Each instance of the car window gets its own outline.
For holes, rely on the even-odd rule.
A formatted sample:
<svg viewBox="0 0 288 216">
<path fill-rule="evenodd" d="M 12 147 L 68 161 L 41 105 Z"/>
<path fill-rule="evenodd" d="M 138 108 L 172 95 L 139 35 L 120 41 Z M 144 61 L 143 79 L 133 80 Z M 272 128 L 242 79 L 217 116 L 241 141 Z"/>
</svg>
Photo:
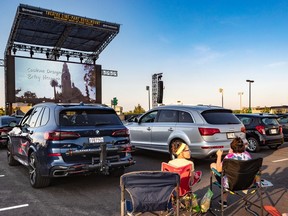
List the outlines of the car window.
<svg viewBox="0 0 288 216">
<path fill-rule="evenodd" d="M 49 113 L 50 115 L 49 110 L 49 108 L 45 107 L 47 108 L 44 108 L 42 117 L 40 125 L 42 126 L 47 124 L 49 119 Z"/>
<path fill-rule="evenodd" d="M 178 112 L 175 110 L 161 110 L 159 114 L 159 116 L 157 122 L 178 122 Z"/>
<path fill-rule="evenodd" d="M 36 127 L 40 125 L 40 124 L 39 120 L 40 121 L 39 117 L 41 113 L 42 107 L 36 107 L 36 109 L 32 112 L 30 121 L 29 122 L 30 127 Z M 38 119 L 38 124 L 37 122 Z"/>
<path fill-rule="evenodd" d="M 146 114 L 141 118 L 140 122 L 143 123 L 154 122 L 156 118 L 158 111 L 153 111 L 151 112 Z"/>
<path fill-rule="evenodd" d="M 227 110 L 207 110 L 201 113 L 202 117 L 203 116 L 207 123 L 212 124 L 239 124 L 240 122 L 240 121 L 231 111 Z"/>
<path fill-rule="evenodd" d="M 279 123 L 283 124 L 287 124 L 288 122 L 288 117 L 281 117 L 279 118 L 278 119 Z"/>
<path fill-rule="evenodd" d="M 279 125 L 279 124 L 276 118 L 262 118 L 261 121 L 266 125 L 272 125 L 276 126 Z"/>
<path fill-rule="evenodd" d="M 251 124 L 252 120 L 251 118 L 247 117 L 240 117 L 241 122 L 245 125 L 247 125 Z"/>
<path fill-rule="evenodd" d="M 73 110 L 74 109 L 70 109 L 68 110 L 64 110 L 60 112 L 59 117 L 59 124 L 62 126 L 85 126 L 106 125 L 121 125 L 123 124 L 120 119 L 117 115 L 113 110 L 89 109 L 80 109 L 82 110 L 77 109 Z"/>
<path fill-rule="evenodd" d="M 194 122 L 190 114 L 184 111 L 180 111 L 179 114 L 179 122 L 194 123 Z"/>
</svg>

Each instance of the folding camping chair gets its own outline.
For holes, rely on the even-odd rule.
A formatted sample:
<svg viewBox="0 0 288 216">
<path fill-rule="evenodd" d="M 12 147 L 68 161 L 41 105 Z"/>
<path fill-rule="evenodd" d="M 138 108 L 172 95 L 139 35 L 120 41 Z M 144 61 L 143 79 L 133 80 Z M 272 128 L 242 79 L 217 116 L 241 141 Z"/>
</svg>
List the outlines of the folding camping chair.
<svg viewBox="0 0 288 216">
<path fill-rule="evenodd" d="M 132 215 L 140 215 L 146 212 L 156 215 L 179 215 L 179 190 L 180 176 L 176 173 L 172 173 L 157 171 L 142 171 L 138 172 L 132 172 L 124 174 L 120 177 L 121 197 L 121 216 Z M 173 192 L 173 198 L 175 198 L 175 206 L 173 206 L 171 199 Z M 127 190 L 128 194 L 124 192 Z"/>
<path fill-rule="evenodd" d="M 180 199 L 187 195 L 188 199 L 189 197 L 188 202 L 190 203 L 189 207 L 191 207 L 193 194 L 192 186 L 199 182 L 201 180 L 202 172 L 200 171 L 196 171 L 198 177 L 197 179 L 192 178 L 191 173 L 194 168 L 192 164 L 190 164 L 180 167 L 176 167 L 170 164 L 164 162 L 163 161 L 161 165 L 161 169 L 162 171 L 173 172 L 177 173 L 180 175 L 180 179 L 179 194 Z M 188 206 L 186 206 L 180 202 L 180 206 L 181 208 L 184 207 L 184 208 Z"/>
<path fill-rule="evenodd" d="M 261 182 L 261 170 L 263 158 L 256 158 L 258 159 L 245 160 L 223 159 L 222 172 L 220 173 L 213 168 L 211 172 L 210 184 L 210 188 L 212 191 L 212 185 L 216 185 L 216 186 L 221 188 L 221 193 L 217 196 L 212 199 L 215 200 L 221 197 L 221 206 L 220 211 L 222 216 L 224 215 L 224 212 L 237 204 L 241 201 L 244 201 L 245 209 L 251 213 L 256 215 L 258 214 L 247 207 L 253 205 L 261 209 L 261 215 L 263 215 L 263 204 L 261 184 L 257 184 L 255 181 L 256 174 L 258 177 L 257 181 Z M 238 196 L 238 199 L 227 207 L 224 209 L 223 202 L 223 192 Z M 253 195 L 258 193 L 261 205 L 259 205 L 247 199 Z M 229 186 L 229 188 L 224 188 L 223 186 L 224 178 L 227 178 Z M 216 211 L 220 209 L 213 209 L 211 201 L 210 212 L 216 215 Z M 218 178 L 218 181 L 213 181 L 213 178 Z"/>
</svg>

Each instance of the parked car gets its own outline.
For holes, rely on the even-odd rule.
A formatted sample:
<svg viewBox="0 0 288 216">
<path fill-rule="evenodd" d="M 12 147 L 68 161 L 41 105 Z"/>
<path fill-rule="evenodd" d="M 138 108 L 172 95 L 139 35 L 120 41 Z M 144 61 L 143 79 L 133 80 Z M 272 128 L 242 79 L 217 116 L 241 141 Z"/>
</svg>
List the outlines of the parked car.
<svg viewBox="0 0 288 216">
<path fill-rule="evenodd" d="M 160 106 L 152 109 L 142 115 L 134 122 L 130 122 L 126 124 L 130 132 L 131 143 L 137 148 L 169 153 L 172 159 L 171 145 L 174 141 L 179 140 L 188 144 L 191 151 L 192 158 L 206 158 L 214 156 L 219 148 L 220 149 L 227 153 L 230 147 L 231 140 L 237 136 L 245 139 L 245 127 L 235 116 L 231 110 L 220 107 L 212 106 L 199 106 L 177 105 L 171 105 L 167 106 Z"/>
<path fill-rule="evenodd" d="M 284 138 L 284 141 L 288 141 L 288 115 L 287 113 L 285 114 L 277 114 L 278 118 L 277 119 L 281 126 L 282 126 L 282 130 Z"/>
<path fill-rule="evenodd" d="M 85 174 L 93 172 L 118 176 L 124 174 L 124 168 L 135 164 L 131 154 L 132 148 L 130 142 L 128 130 L 123 124 L 114 109 L 101 105 L 69 104 L 41 103 L 31 108 L 23 118 L 19 125 L 15 126 L 9 133 L 9 139 L 7 151 L 8 164 L 12 166 L 21 163 L 29 168 L 30 181 L 31 187 L 39 188 L 49 186 L 52 177 L 62 177 L 77 174 Z"/>
<path fill-rule="evenodd" d="M 236 115 L 243 123 L 246 129 L 246 136 L 248 143 L 248 150 L 252 152 L 259 152 L 261 148 L 261 146 L 267 146 L 271 149 L 277 149 L 284 141 L 283 139 L 282 126 L 278 123 L 276 115 L 264 114 L 236 114 Z"/>
<path fill-rule="evenodd" d="M 9 131 L 11 131 L 13 127 L 9 124 L 12 122 L 17 123 L 15 124 L 19 123 L 23 116 L 10 116 L 6 115 L 4 116 L 0 116 L 0 147 L 5 147 L 7 144 L 8 139 L 8 135 Z"/>
</svg>

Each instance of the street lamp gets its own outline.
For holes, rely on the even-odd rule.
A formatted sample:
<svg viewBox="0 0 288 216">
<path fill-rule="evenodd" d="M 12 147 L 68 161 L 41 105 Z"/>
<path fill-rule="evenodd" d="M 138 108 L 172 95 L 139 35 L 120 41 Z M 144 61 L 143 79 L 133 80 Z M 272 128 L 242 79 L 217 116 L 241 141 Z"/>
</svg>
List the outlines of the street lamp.
<svg viewBox="0 0 288 216">
<path fill-rule="evenodd" d="M 242 109 L 242 94 L 243 96 L 244 92 L 238 92 L 238 94 L 240 97 L 240 112 Z"/>
<path fill-rule="evenodd" d="M 148 99 L 149 109 L 150 111 L 150 87 L 148 86 L 146 86 L 146 90 L 148 91 Z"/>
<path fill-rule="evenodd" d="M 247 80 L 245 81 L 249 83 L 249 113 L 252 113 L 251 104 L 251 83 L 254 83 L 254 80 Z"/>
<path fill-rule="evenodd" d="M 223 91 L 225 91 L 221 88 L 219 88 L 219 91 L 222 95 L 222 107 L 224 107 L 223 96 Z"/>
</svg>

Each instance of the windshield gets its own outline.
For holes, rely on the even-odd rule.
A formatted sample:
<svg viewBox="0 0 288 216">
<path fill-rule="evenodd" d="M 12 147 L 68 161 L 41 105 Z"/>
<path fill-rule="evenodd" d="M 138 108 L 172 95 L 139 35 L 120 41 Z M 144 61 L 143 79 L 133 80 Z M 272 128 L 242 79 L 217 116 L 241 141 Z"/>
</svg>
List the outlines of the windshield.
<svg viewBox="0 0 288 216">
<path fill-rule="evenodd" d="M 59 118 L 59 122 L 61 126 L 86 126 L 107 125 L 122 125 L 122 123 L 117 114 L 110 110 L 106 110 L 94 109 L 93 110 L 89 109 L 85 110 L 85 109 L 78 110 L 80 109 L 74 110 L 70 109 L 68 110 L 64 110 L 60 112 Z"/>
</svg>

